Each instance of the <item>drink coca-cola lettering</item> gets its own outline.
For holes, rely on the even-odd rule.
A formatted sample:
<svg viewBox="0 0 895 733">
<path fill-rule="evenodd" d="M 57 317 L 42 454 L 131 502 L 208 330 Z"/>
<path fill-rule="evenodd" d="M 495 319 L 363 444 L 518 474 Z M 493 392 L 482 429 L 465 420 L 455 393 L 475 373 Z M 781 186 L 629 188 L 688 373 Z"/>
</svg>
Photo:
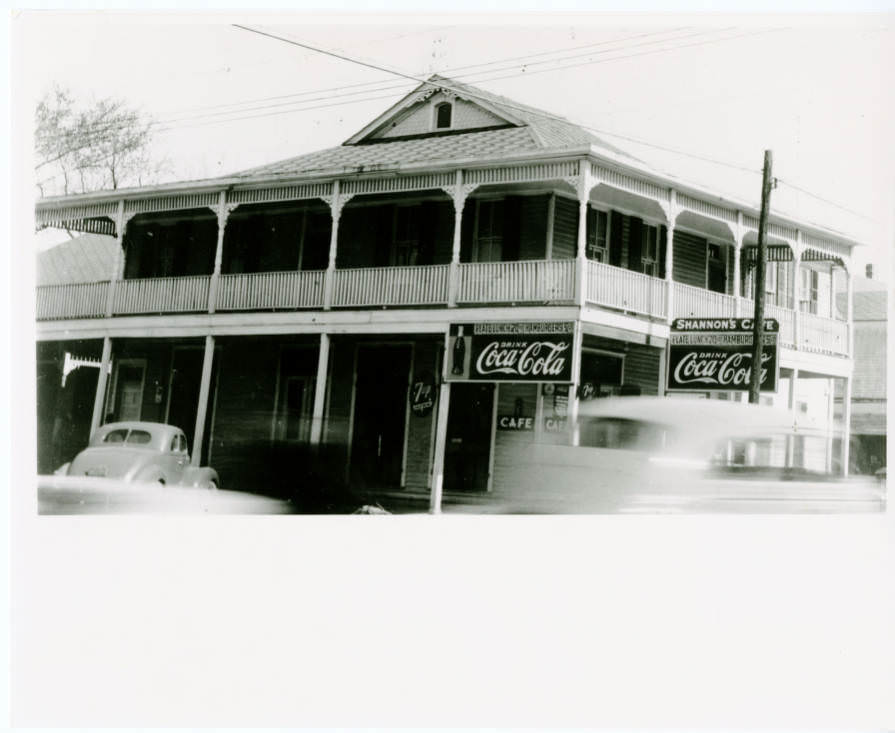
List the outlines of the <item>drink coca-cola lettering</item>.
<svg viewBox="0 0 895 733">
<path fill-rule="evenodd" d="M 476 373 L 482 376 L 494 374 L 515 375 L 521 377 L 560 377 L 565 371 L 567 358 L 564 354 L 569 348 L 568 342 L 536 341 L 514 345 L 502 345 L 500 341 L 495 340 L 487 344 L 481 351 L 476 362 Z"/>
<path fill-rule="evenodd" d="M 752 370 L 751 355 L 742 352 L 724 353 L 703 353 L 692 351 L 681 358 L 674 370 L 674 379 L 679 384 L 698 384 L 715 385 L 723 387 L 738 387 L 750 384 Z M 770 354 L 762 353 L 760 383 L 765 383 L 770 372 L 763 366 L 773 358 Z"/>
</svg>

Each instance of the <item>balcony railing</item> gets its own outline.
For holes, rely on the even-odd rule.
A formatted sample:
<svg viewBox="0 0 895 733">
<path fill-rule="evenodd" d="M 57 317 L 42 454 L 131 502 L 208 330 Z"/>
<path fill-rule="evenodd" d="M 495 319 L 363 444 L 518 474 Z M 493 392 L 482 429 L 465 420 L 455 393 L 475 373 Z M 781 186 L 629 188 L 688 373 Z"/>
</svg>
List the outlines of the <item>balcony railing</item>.
<svg viewBox="0 0 895 733">
<path fill-rule="evenodd" d="M 93 283 L 41 286 L 37 288 L 37 299 L 36 308 L 37 320 L 101 317 L 105 315 L 110 281 L 102 281 Z"/>
<path fill-rule="evenodd" d="M 333 300 L 332 305 L 350 307 L 444 305 L 448 300 L 450 265 L 433 265 L 428 266 L 379 267 L 371 268 L 338 269 L 334 271 Z"/>
<path fill-rule="evenodd" d="M 575 259 L 558 260 L 534 260 L 510 262 L 480 263 L 460 263 L 459 268 L 459 285 L 457 303 L 540 303 L 573 301 L 575 296 Z"/>
<path fill-rule="evenodd" d="M 104 317 L 112 288 L 112 315 L 206 312 L 213 306 L 216 311 L 319 309 L 326 307 L 448 306 L 451 296 L 451 265 L 340 269 L 333 271 L 330 303 L 326 303 L 326 271 L 294 271 L 220 275 L 213 304 L 210 299 L 211 275 L 95 282 L 37 287 L 37 317 L 38 321 Z M 576 302 L 577 269 L 574 259 L 488 263 L 460 263 L 457 269 L 456 298 L 457 304 L 539 304 Z M 584 274 L 585 298 L 588 303 L 654 318 L 666 319 L 667 281 L 589 260 Z M 848 323 L 805 313 L 799 313 L 799 344 L 795 345 L 796 313 L 792 310 L 768 304 L 765 315 L 779 320 L 781 345 L 817 353 L 841 355 L 848 354 Z M 700 316 L 749 317 L 754 311 L 754 302 L 674 282 L 674 317 Z"/>
<path fill-rule="evenodd" d="M 271 272 L 221 275 L 218 283 L 215 304 L 216 311 L 295 309 L 306 308 L 322 308 L 324 303 L 324 291 L 325 271 L 287 271 L 285 272 Z"/>
<path fill-rule="evenodd" d="M 208 305 L 209 286 L 211 279 L 210 275 L 198 276 L 172 277 L 144 279 L 129 279 L 117 281 L 114 285 L 113 315 L 121 315 L 175 312 L 196 312 L 207 311 Z"/>
<path fill-rule="evenodd" d="M 737 317 L 736 297 L 691 286 L 681 283 L 674 283 L 674 303 L 673 308 L 675 317 L 688 317 L 711 316 L 730 318 Z"/>
<path fill-rule="evenodd" d="M 795 313 L 790 309 L 770 304 L 765 304 L 765 317 L 774 319 L 778 321 L 779 329 L 779 340 L 782 345 L 789 348 L 794 347 L 795 341 Z M 741 298 L 739 305 L 739 317 L 748 318 L 754 316 L 755 301 L 751 299 Z"/>
<path fill-rule="evenodd" d="M 665 280 L 594 261 L 587 261 L 586 284 L 586 300 L 596 304 L 654 317 L 665 318 L 667 305 L 667 284 Z"/>
<path fill-rule="evenodd" d="M 800 313 L 800 348 L 806 351 L 821 353 L 838 354 L 848 353 L 848 326 L 846 322 L 822 317 L 807 313 Z"/>
</svg>

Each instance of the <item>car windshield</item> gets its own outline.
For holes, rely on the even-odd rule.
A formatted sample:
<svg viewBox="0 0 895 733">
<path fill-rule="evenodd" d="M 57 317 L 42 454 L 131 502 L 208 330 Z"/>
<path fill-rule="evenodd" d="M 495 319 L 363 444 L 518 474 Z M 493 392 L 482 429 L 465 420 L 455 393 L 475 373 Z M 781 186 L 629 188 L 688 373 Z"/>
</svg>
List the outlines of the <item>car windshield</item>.
<svg viewBox="0 0 895 733">
<path fill-rule="evenodd" d="M 152 439 L 151 433 L 145 430 L 120 428 L 108 432 L 104 438 L 102 443 L 111 444 L 144 445 L 150 443 Z"/>
<path fill-rule="evenodd" d="M 607 448 L 640 451 L 655 451 L 664 449 L 670 441 L 669 432 L 665 426 L 633 419 L 606 417 L 582 417 L 579 422 L 579 445 L 587 447 Z"/>
</svg>

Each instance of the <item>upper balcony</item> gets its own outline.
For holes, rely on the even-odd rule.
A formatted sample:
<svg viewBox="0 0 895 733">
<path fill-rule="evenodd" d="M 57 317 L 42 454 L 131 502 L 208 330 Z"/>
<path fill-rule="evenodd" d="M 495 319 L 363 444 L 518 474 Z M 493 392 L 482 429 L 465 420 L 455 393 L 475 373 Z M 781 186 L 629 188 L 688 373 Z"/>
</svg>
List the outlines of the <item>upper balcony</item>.
<svg viewBox="0 0 895 733">
<path fill-rule="evenodd" d="M 443 308 L 572 305 L 665 324 L 679 316 L 749 316 L 753 305 L 738 294 L 752 292 L 755 219 L 736 211 L 675 193 L 581 160 L 555 163 L 257 189 L 231 190 L 119 202 L 115 223 L 109 203 L 47 211 L 42 221 L 117 234 L 117 259 L 107 281 L 38 287 L 37 316 L 39 321 L 187 314 L 401 308 Z M 767 314 L 780 320 L 783 345 L 824 354 L 848 355 L 848 324 L 836 307 L 846 246 L 811 235 L 804 240 L 798 230 L 773 223 L 766 283 Z"/>
<path fill-rule="evenodd" d="M 448 307 L 452 288 L 450 264 L 339 269 L 333 271 L 331 294 L 327 301 L 326 270 L 269 272 L 221 275 L 217 282 L 212 306 L 213 275 L 138 279 L 39 287 L 37 297 L 37 320 L 116 317 L 125 315 L 288 310 L 337 308 Z M 456 271 L 456 306 L 508 304 L 530 305 L 575 304 L 579 262 L 574 259 L 461 264 Z M 588 306 L 609 309 L 635 317 L 667 321 L 668 281 L 591 260 L 585 262 L 585 301 Z M 803 313 L 775 305 L 766 305 L 766 315 L 779 320 L 783 347 L 825 354 L 848 355 L 848 325 L 844 320 Z M 672 317 L 748 317 L 754 310 L 754 301 L 673 282 Z M 795 338 L 797 316 L 799 321 L 798 345 Z"/>
</svg>

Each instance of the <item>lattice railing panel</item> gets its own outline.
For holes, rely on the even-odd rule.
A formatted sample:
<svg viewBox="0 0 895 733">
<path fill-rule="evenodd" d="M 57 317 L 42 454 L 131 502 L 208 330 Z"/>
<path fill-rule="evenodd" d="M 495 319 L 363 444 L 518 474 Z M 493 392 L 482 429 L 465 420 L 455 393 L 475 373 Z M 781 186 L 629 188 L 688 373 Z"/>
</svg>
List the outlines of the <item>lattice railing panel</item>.
<svg viewBox="0 0 895 733">
<path fill-rule="evenodd" d="M 444 188 L 453 186 L 455 181 L 455 173 L 435 173 L 431 174 L 393 176 L 385 178 L 375 178 L 353 179 L 340 182 L 340 193 L 347 195 L 356 195 L 390 193 L 405 191 L 415 191 Z"/>
<path fill-rule="evenodd" d="M 324 183 L 302 184 L 286 186 L 236 190 L 228 191 L 226 199 L 227 204 L 240 204 L 263 203 L 320 198 L 333 195 L 333 182 L 322 182 Z"/>
<path fill-rule="evenodd" d="M 518 183 L 551 180 L 559 180 L 572 176 L 577 176 L 579 172 L 579 161 L 572 160 L 549 163 L 540 163 L 536 164 L 464 170 L 463 177 L 463 184 L 488 185 L 493 184 Z"/>
</svg>

